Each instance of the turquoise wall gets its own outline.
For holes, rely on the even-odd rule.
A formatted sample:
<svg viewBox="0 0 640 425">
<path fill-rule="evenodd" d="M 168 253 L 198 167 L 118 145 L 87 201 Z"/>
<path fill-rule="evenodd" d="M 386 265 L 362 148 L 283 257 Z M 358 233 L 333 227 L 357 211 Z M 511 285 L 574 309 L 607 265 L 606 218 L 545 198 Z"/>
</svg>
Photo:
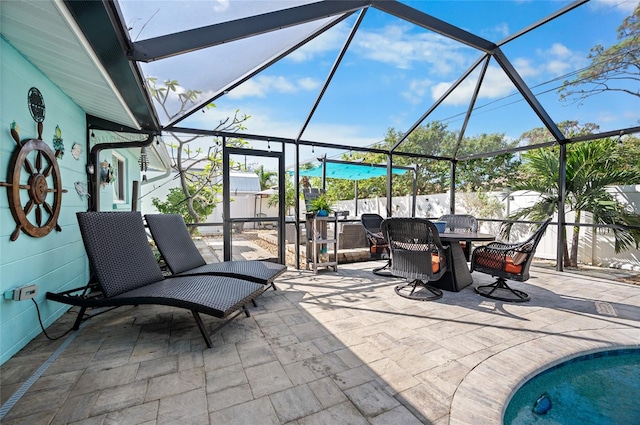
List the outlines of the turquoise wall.
<svg viewBox="0 0 640 425">
<path fill-rule="evenodd" d="M 37 138 L 37 129 L 27 107 L 27 93 L 31 87 L 37 87 L 43 95 L 46 109 L 42 139 L 51 147 L 56 125 L 60 127 L 65 148 L 65 155 L 58 160 L 63 186 L 68 192 L 62 195 L 61 213 L 58 222 L 62 229 L 61 233 L 55 230 L 41 238 L 35 238 L 22 233 L 14 243 L 8 239 L 17 226 L 8 207 L 7 188 L 0 186 L 0 296 L 6 291 L 28 284 L 37 284 L 38 293 L 35 299 L 40 309 L 45 328 L 64 313 L 69 307 L 44 299 L 47 291 L 60 291 L 86 285 L 88 278 L 88 264 L 74 213 L 87 210 L 87 202 L 76 193 L 74 182 L 86 182 L 86 113 L 7 42 L 0 37 L 0 133 L 0 181 L 5 182 L 11 158 L 17 147 L 9 132 L 13 120 L 20 126 L 20 139 Z M 5 300 L 3 296 L 0 300 L 0 365 L 42 332 L 32 300 L 18 301 Z M 82 146 L 82 153 L 77 161 L 71 154 L 71 149 L 74 142 Z M 52 194 L 46 200 L 51 202 Z"/>
<path fill-rule="evenodd" d="M 140 178 L 140 166 L 138 162 L 139 158 L 139 149 L 132 149 L 131 151 L 123 150 L 117 150 L 117 155 L 123 159 L 126 167 L 125 186 L 125 198 L 123 202 L 114 199 L 114 186 L 117 182 L 100 186 L 100 203 L 99 210 L 102 211 L 116 210 L 131 211 L 132 193 L 132 181 Z M 113 150 L 104 150 L 100 152 L 99 161 L 101 163 L 105 160 L 115 167 L 113 160 Z M 123 179 L 122 175 L 116 175 L 116 180 Z M 137 210 L 140 211 L 140 204 L 138 200 L 138 206 Z"/>
</svg>

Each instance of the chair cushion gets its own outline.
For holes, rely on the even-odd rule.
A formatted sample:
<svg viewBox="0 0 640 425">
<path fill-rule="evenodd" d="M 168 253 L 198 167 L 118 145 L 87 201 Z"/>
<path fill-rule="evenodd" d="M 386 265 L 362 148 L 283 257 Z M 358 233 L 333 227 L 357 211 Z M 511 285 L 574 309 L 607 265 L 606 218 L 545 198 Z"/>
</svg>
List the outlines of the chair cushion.
<svg viewBox="0 0 640 425">
<path fill-rule="evenodd" d="M 440 258 L 438 254 L 439 253 L 432 253 L 432 272 L 434 273 L 438 273 L 440 269 Z"/>
<path fill-rule="evenodd" d="M 526 261 L 528 254 L 523 252 L 516 252 L 514 256 L 512 261 L 514 265 L 520 265 Z"/>
<path fill-rule="evenodd" d="M 513 264 L 517 265 L 521 264 L 525 262 L 529 254 L 529 252 L 523 252 L 517 251 L 513 257 Z M 523 245 L 521 249 L 528 251 L 531 250 L 532 247 L 530 243 Z"/>
<path fill-rule="evenodd" d="M 477 254 L 475 259 L 476 263 L 482 266 L 490 268 L 496 268 L 496 260 L 495 256 L 491 256 L 481 252 Z M 514 264 L 514 258 L 507 255 L 505 265 L 503 269 L 505 272 L 513 274 L 520 274 L 522 271 L 522 263 Z M 526 259 L 526 253 L 525 256 Z"/>
<path fill-rule="evenodd" d="M 371 245 L 370 248 L 370 252 L 373 254 L 380 254 L 387 253 L 388 251 L 388 245 L 384 244 L 380 244 L 376 245 Z"/>
<path fill-rule="evenodd" d="M 508 256 L 506 259 L 505 270 L 507 272 L 513 274 L 517 274 L 521 273 L 522 269 L 522 267 L 521 263 L 517 264 L 514 263 L 514 259 L 513 258 Z M 525 257 L 526 259 L 526 254 Z"/>
</svg>

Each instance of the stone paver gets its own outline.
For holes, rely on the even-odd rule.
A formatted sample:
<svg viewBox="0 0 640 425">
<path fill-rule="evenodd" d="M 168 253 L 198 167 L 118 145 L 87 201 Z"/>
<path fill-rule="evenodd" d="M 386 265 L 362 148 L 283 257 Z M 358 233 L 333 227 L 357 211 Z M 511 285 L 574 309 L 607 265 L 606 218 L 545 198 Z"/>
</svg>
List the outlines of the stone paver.
<svg viewBox="0 0 640 425">
<path fill-rule="evenodd" d="M 271 395 L 270 398 L 273 405 L 279 418 L 282 423 L 287 423 L 323 410 L 323 407 L 307 384 L 291 388 Z"/>
<path fill-rule="evenodd" d="M 434 425 L 499 424 L 501 411 L 515 387 L 536 371 L 584 352 L 617 347 L 640 346 L 640 287 L 593 277 L 532 267 L 530 281 L 513 285 L 532 294 L 530 303 L 512 304 L 481 298 L 469 286 L 458 293 L 447 292 L 436 302 L 416 302 L 396 296 L 392 288 L 400 280 L 372 275 L 376 262 L 339 265 L 339 272 L 314 275 L 309 271 L 290 270 L 277 281 L 278 291 L 268 290 L 251 309 L 251 317 L 238 317 L 213 337 L 214 348 L 206 349 L 189 311 L 155 306 L 124 307 L 87 321 L 71 343 L 7 413 L 1 424 L 174 424 L 337 424 L 410 425 L 424 423 Z M 62 342 L 50 342 L 41 335 L 0 368 L 0 398 L 4 404 Z M 64 332 L 76 318 L 73 310 L 53 324 L 50 332 Z M 490 283 L 490 276 L 474 274 L 475 284 Z M 219 320 L 203 316 L 206 326 L 216 326 Z"/>
</svg>

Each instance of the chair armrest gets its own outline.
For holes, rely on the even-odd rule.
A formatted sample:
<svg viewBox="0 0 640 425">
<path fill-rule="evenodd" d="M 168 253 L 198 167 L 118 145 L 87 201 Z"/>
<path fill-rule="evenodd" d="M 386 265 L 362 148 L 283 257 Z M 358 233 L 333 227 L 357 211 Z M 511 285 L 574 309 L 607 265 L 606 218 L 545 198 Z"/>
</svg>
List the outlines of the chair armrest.
<svg viewBox="0 0 640 425">
<path fill-rule="evenodd" d="M 372 232 L 365 229 L 367 237 L 373 245 L 385 244 L 387 243 L 382 232 Z"/>
<path fill-rule="evenodd" d="M 507 251 L 530 252 L 532 249 L 532 244 L 529 242 L 512 243 L 496 242 L 492 242 L 488 244 L 475 249 L 485 248 L 497 251 Z"/>
</svg>

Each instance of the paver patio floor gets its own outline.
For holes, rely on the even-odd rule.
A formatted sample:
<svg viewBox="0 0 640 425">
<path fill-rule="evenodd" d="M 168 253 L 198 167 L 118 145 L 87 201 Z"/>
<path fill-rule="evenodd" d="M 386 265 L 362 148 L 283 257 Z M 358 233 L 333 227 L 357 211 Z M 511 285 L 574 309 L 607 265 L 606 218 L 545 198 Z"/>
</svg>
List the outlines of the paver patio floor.
<svg viewBox="0 0 640 425">
<path fill-rule="evenodd" d="M 376 262 L 339 265 L 338 273 L 291 270 L 277 280 L 278 291 L 268 290 L 251 309 L 251 317 L 239 316 L 213 337 L 214 347 L 207 350 L 189 311 L 157 306 L 122 307 L 87 321 L 79 331 L 53 343 L 40 335 L 0 368 L 1 397 L 3 405 L 61 344 L 68 344 L 5 415 L 1 424 L 300 424 L 499 424 L 505 403 L 521 381 L 550 365 L 582 353 L 610 347 L 640 347 L 640 287 L 594 277 L 532 267 L 530 281 L 513 285 L 531 294 L 531 302 L 513 305 L 480 297 L 472 290 L 474 285 L 491 283 L 491 277 L 474 272 L 474 284 L 457 293 L 447 292 L 436 302 L 421 302 L 400 298 L 392 289 L 401 280 L 372 275 Z M 49 335 L 58 335 L 69 328 L 75 316 L 69 312 L 48 329 Z M 216 326 L 218 319 L 203 317 L 207 325 Z"/>
</svg>

